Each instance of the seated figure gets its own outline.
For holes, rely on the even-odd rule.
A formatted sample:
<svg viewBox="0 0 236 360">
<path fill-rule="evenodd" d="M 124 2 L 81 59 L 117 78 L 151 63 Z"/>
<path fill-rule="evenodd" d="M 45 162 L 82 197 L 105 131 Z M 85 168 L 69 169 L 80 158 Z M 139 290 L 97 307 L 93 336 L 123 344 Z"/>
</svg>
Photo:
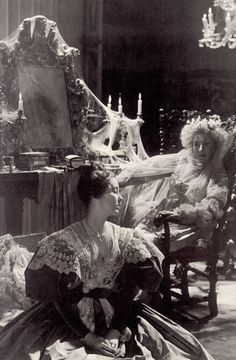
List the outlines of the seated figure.
<svg viewBox="0 0 236 360">
<path fill-rule="evenodd" d="M 135 169 L 127 169 L 119 175 L 120 184 L 124 183 L 138 172 L 154 169 L 157 175 L 164 171 L 171 172 L 171 176 L 139 185 L 131 185 L 124 189 L 123 194 L 126 200 L 123 217 L 121 219 L 122 224 L 145 229 L 150 232 L 156 232 L 156 228 L 153 224 L 153 220 L 160 212 L 172 221 L 170 226 L 171 236 L 170 252 L 172 253 L 187 247 L 194 247 L 199 239 L 208 240 L 216 223 L 223 215 L 228 193 L 228 179 L 223 164 L 223 158 L 232 144 L 232 137 L 222 126 L 221 122 L 218 118 L 204 119 L 197 118 L 192 120 L 183 127 L 181 134 L 181 141 L 184 148 L 178 154 L 158 155 L 146 160 Z M 161 237 L 162 229 L 157 230 L 157 237 Z"/>
</svg>

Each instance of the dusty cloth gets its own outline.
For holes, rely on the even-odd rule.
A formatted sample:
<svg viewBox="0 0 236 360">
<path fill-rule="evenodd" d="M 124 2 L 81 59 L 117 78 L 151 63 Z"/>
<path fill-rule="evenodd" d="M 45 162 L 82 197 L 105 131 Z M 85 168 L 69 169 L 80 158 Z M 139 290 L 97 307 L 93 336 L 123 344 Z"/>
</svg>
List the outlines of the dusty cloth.
<svg viewBox="0 0 236 360">
<path fill-rule="evenodd" d="M 77 186 L 79 179 L 79 175 L 78 171 L 65 172 L 57 169 L 48 167 L 43 171 L 38 171 L 39 177 L 39 181 L 38 198 L 42 220 L 43 228 L 42 230 L 49 234 L 64 228 L 70 224 L 75 222 L 84 216 L 84 207 L 77 194 Z"/>
<path fill-rule="evenodd" d="M 21 247 L 15 242 L 11 234 L 7 234 L 0 236 L 0 303 L 1 311 L 0 316 L 4 315 L 4 312 L 13 309 L 25 309 L 31 304 L 30 299 L 27 299 L 25 295 L 25 279 L 24 274 L 25 270 L 29 263 L 32 258 L 33 254 L 28 251 L 23 247 Z"/>
</svg>

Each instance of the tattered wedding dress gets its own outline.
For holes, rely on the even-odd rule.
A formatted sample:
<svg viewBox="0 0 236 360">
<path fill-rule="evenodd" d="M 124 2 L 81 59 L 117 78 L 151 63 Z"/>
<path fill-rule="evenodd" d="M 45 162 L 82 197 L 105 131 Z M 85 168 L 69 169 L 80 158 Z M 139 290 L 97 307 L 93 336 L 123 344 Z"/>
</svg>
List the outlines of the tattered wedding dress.
<svg viewBox="0 0 236 360">
<path fill-rule="evenodd" d="M 217 220 L 223 216 L 228 194 L 228 180 L 227 175 L 220 160 L 213 172 L 210 166 L 204 166 L 193 159 L 188 151 L 184 149 L 178 153 L 174 154 L 155 156 L 144 161 L 136 166 L 131 166 L 121 173 L 118 177 L 121 184 L 125 184 L 131 182 L 133 184 L 124 188 L 122 194 L 124 199 L 122 205 L 123 207 L 120 213 L 120 225 L 136 228 L 137 227 L 153 234 L 155 233 L 157 237 L 162 236 L 163 228 L 156 229 L 153 224 L 153 220 L 158 213 L 163 210 L 172 211 L 176 214 L 181 214 L 181 224 L 170 223 L 171 239 L 171 244 L 170 251 L 173 252 L 189 247 L 194 247 L 199 238 L 208 241 L 216 224 Z M 152 171 L 158 178 L 162 173 L 167 175 L 162 178 L 144 182 L 141 184 L 135 184 L 137 178 L 137 174 L 144 174 Z"/>
</svg>

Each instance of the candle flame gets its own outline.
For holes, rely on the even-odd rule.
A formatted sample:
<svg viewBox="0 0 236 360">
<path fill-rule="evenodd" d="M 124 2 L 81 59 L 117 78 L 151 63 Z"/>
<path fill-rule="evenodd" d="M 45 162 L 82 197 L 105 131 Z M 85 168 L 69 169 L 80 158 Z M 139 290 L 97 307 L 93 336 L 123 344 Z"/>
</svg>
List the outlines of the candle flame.
<svg viewBox="0 0 236 360">
<path fill-rule="evenodd" d="M 141 97 L 141 93 L 139 93 L 139 100 L 143 99 Z"/>
<path fill-rule="evenodd" d="M 121 97 L 121 96 L 120 94 L 118 102 L 120 106 L 122 104 Z"/>
<path fill-rule="evenodd" d="M 111 99 L 112 99 L 110 94 L 108 98 L 108 103 L 111 104 Z"/>
<path fill-rule="evenodd" d="M 19 96 L 19 100 L 22 100 L 22 95 L 20 91 Z"/>
</svg>

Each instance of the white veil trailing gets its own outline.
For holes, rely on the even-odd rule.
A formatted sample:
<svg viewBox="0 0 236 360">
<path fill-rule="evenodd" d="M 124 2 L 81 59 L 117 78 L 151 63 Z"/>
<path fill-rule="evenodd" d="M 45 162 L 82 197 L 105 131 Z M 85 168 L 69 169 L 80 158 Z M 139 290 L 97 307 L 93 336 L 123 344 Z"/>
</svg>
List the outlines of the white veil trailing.
<svg viewBox="0 0 236 360">
<path fill-rule="evenodd" d="M 123 199 L 121 212 L 120 213 L 119 224 L 123 226 L 132 227 L 136 227 L 143 218 L 151 211 L 154 209 L 164 210 L 170 187 L 170 179 L 178 160 L 178 155 L 176 152 L 175 154 L 157 155 L 140 162 L 130 164 L 118 175 L 118 179 L 121 186 Z"/>
</svg>

